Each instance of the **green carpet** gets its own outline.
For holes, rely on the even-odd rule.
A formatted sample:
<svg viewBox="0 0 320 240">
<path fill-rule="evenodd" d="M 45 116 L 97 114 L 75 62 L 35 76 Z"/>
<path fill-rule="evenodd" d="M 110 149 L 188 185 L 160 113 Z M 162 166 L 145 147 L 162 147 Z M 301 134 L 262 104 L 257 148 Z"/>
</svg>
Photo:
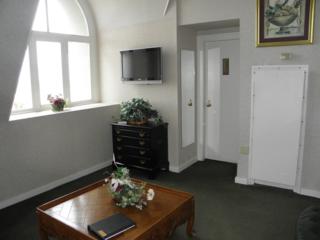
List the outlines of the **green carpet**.
<svg viewBox="0 0 320 240">
<path fill-rule="evenodd" d="M 211 240 L 294 240 L 296 221 L 299 214 L 303 209 L 310 205 L 320 205 L 320 200 L 295 194 L 291 191 L 261 186 L 246 186 L 235 184 L 234 179 L 236 172 L 236 165 L 207 160 L 196 164 L 179 174 L 169 173 L 161 173 L 154 182 L 163 185 L 176 188 L 193 193 L 195 196 L 196 208 L 196 217 L 195 226 L 196 236 L 192 239 Z M 24 239 L 29 240 L 38 239 L 35 211 L 36 206 L 62 195 L 63 195 L 102 178 L 103 170 L 95 173 L 18 204 L 0 211 L 1 226 L 0 229 L 0 239 Z M 189 239 L 185 233 L 185 226 L 181 226 L 177 230 L 171 240 L 178 240 Z M 132 172 L 135 177 L 143 177 L 140 172 Z"/>
</svg>

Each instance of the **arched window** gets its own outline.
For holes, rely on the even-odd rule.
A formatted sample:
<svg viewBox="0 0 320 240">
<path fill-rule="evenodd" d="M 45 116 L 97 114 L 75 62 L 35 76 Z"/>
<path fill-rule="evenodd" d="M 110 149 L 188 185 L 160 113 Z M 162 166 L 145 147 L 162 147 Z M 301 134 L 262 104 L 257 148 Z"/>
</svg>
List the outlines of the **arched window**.
<svg viewBox="0 0 320 240">
<path fill-rule="evenodd" d="M 85 1 L 79 0 L 39 0 L 38 7 L 35 16 L 30 36 L 30 40 L 26 51 L 19 78 L 18 84 L 12 109 L 12 113 L 18 113 L 36 111 L 40 111 L 48 108 L 49 104 L 47 97 L 50 94 L 63 96 L 71 106 L 86 104 L 96 101 L 95 87 L 96 77 L 95 71 L 96 61 L 95 50 L 96 43 L 95 30 L 90 13 L 85 5 Z"/>
</svg>

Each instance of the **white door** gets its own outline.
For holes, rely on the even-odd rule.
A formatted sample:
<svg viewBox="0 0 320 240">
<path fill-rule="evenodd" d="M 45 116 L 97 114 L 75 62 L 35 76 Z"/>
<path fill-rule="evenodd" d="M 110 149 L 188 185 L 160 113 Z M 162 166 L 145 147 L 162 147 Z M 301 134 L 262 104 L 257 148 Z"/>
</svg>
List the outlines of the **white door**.
<svg viewBox="0 0 320 240">
<path fill-rule="evenodd" d="M 181 98 L 182 120 L 182 147 L 187 147 L 195 142 L 195 51 L 182 49 L 181 52 Z"/>
<path fill-rule="evenodd" d="M 204 60 L 205 74 L 205 92 L 204 96 L 205 104 L 205 158 L 210 159 L 236 163 L 239 155 L 239 116 L 238 112 L 239 104 L 239 84 L 240 72 L 239 61 L 240 51 L 239 40 L 223 40 L 225 41 L 207 42 L 205 48 Z M 225 62 L 225 67 L 223 66 L 223 62 Z"/>
<path fill-rule="evenodd" d="M 302 145 L 301 138 L 303 118 L 305 82 L 305 70 L 298 67 L 271 67 L 267 67 L 253 68 L 252 79 L 252 110 L 250 160 L 252 165 L 252 178 L 257 182 L 261 181 L 266 184 L 292 188 L 295 186 L 299 153 Z"/>
</svg>

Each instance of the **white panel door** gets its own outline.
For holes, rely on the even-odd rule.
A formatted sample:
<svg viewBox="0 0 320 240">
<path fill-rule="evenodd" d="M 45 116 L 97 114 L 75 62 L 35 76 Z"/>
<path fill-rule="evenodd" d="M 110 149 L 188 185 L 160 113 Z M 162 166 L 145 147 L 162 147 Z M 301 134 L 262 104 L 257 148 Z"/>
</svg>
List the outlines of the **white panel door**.
<svg viewBox="0 0 320 240">
<path fill-rule="evenodd" d="M 271 183 L 279 184 L 293 188 L 295 184 L 299 154 L 299 150 L 301 129 L 301 122 L 303 118 L 303 105 L 305 78 L 305 72 L 299 68 L 277 67 L 267 67 L 253 70 L 253 85 L 251 138 L 250 155 L 252 166 L 252 176 L 254 180 L 259 180 Z"/>
<path fill-rule="evenodd" d="M 205 158 L 210 159 L 236 163 L 239 157 L 239 114 L 240 60 L 240 47 L 239 40 L 235 39 L 234 40 L 230 40 L 211 42 L 206 42 L 205 63 L 205 106 L 204 106 L 206 115 L 205 122 L 205 139 L 206 143 L 205 148 Z M 223 73 L 223 59 L 228 60 L 229 62 L 229 73 Z"/>
<path fill-rule="evenodd" d="M 185 147 L 194 143 L 195 141 L 195 51 L 191 50 L 186 50 L 182 49 L 181 52 L 181 90 L 182 124 L 182 147 Z"/>
<path fill-rule="evenodd" d="M 221 57 L 221 49 L 218 47 L 209 46 L 206 50 L 206 75 L 205 98 L 205 113 L 206 117 L 205 122 L 206 127 L 205 130 L 205 143 L 206 141 L 205 150 L 205 157 L 208 159 L 218 160 L 218 156 L 220 151 L 220 92 L 221 70 L 221 66 L 220 61 Z"/>
</svg>

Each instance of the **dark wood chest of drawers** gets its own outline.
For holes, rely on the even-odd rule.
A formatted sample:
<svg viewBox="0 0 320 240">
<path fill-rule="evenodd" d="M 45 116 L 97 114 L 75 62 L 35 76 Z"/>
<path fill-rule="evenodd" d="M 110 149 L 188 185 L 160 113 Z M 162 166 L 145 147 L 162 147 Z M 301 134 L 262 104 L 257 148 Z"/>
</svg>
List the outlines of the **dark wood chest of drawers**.
<svg viewBox="0 0 320 240">
<path fill-rule="evenodd" d="M 154 178 L 158 170 L 168 170 L 169 165 L 168 158 L 167 123 L 164 123 L 156 126 L 148 124 L 146 125 L 123 125 L 114 123 L 112 124 L 113 142 L 113 150 L 115 157 L 116 164 L 140 169 L 148 171 L 150 174 L 150 178 Z"/>
</svg>

